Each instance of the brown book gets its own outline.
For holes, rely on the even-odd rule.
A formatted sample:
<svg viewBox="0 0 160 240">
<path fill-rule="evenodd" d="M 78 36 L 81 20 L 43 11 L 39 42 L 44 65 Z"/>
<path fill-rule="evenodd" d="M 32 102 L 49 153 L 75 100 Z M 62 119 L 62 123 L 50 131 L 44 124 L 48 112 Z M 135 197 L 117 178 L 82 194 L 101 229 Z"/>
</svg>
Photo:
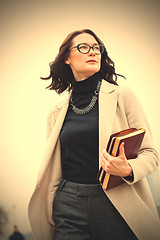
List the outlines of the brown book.
<svg viewBox="0 0 160 240">
<path fill-rule="evenodd" d="M 109 154 L 113 156 L 118 156 L 119 154 L 119 147 L 122 142 L 124 142 L 124 146 L 125 154 L 127 159 L 133 159 L 137 157 L 139 151 L 145 132 L 146 131 L 142 128 L 138 129 L 134 128 L 130 128 L 111 135 L 106 149 Z M 97 178 L 102 186 L 102 188 L 107 190 L 108 189 L 112 188 L 121 184 L 124 183 L 123 178 L 119 176 L 113 175 L 106 173 L 104 169 L 101 167 L 98 173 Z"/>
</svg>

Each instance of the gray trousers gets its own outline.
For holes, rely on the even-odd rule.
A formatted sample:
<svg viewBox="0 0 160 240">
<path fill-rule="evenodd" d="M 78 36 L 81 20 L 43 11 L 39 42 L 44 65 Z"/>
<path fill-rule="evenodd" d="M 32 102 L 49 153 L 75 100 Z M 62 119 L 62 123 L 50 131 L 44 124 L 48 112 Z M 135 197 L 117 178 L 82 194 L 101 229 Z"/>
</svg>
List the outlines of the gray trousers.
<svg viewBox="0 0 160 240">
<path fill-rule="evenodd" d="M 137 240 L 137 239 L 133 232 L 105 194 L 99 184 L 81 184 L 69 182 L 63 179 L 60 184 L 57 192 L 53 202 L 53 220 L 55 223 L 54 240 Z"/>
</svg>

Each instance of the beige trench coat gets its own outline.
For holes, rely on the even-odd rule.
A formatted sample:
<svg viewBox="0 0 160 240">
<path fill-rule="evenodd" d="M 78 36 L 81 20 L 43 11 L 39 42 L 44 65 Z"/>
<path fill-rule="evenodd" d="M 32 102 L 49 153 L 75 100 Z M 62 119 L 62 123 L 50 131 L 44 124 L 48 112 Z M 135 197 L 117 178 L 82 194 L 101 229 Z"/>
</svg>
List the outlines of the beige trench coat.
<svg viewBox="0 0 160 240">
<path fill-rule="evenodd" d="M 156 240 L 160 239 L 160 223 L 156 208 L 146 178 L 146 176 L 155 170 L 159 162 L 158 155 L 153 146 L 153 144 L 150 129 L 141 106 L 134 93 L 127 87 L 119 87 L 102 80 L 102 83 L 99 96 L 99 153 L 100 156 L 107 143 L 111 134 L 118 131 L 132 127 L 146 129 L 146 133 L 144 139 L 140 152 L 137 158 L 129 161 L 133 169 L 134 177 L 134 182 L 131 183 L 126 181 L 121 185 L 107 191 L 106 194 L 119 212 L 123 217 L 134 232 L 139 240 Z M 59 183 L 62 177 L 61 167 L 60 144 L 59 134 L 68 108 L 69 98 L 58 104 L 49 115 L 48 120 L 48 139 L 44 153 L 42 164 L 39 173 L 36 187 L 29 204 L 29 218 L 35 240 L 53 240 L 54 223 L 52 220 L 52 203 Z"/>
</svg>

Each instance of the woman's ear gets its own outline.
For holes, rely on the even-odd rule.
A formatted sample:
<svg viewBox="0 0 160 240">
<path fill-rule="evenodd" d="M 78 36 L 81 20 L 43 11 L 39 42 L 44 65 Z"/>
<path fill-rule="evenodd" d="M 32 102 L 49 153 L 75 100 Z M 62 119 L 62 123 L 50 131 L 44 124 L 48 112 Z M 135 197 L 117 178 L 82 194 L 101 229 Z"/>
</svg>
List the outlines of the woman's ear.
<svg viewBox="0 0 160 240">
<path fill-rule="evenodd" d="M 64 61 L 66 62 L 64 63 L 69 65 L 70 63 L 70 59 L 68 58 Z"/>
</svg>

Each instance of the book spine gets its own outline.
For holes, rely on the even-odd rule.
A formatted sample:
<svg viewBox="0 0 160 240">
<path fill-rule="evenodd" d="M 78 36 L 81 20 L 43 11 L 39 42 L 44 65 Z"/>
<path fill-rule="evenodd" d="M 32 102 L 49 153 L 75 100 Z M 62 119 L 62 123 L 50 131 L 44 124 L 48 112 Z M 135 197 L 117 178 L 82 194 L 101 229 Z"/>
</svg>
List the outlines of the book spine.
<svg viewBox="0 0 160 240">
<path fill-rule="evenodd" d="M 107 189 L 108 183 L 109 183 L 110 175 L 111 174 L 109 174 L 104 171 L 105 172 L 105 176 L 103 177 L 103 181 L 101 181 L 102 187 L 103 189 Z M 119 139 L 116 138 L 114 144 L 114 146 L 111 153 L 109 153 L 113 156 L 116 156 L 117 154 L 117 152 L 119 147 L 119 143 L 120 143 Z"/>
<path fill-rule="evenodd" d="M 115 157 L 117 156 L 118 149 L 119 147 L 120 141 L 117 137 L 115 141 L 115 142 L 111 155 Z"/>
<path fill-rule="evenodd" d="M 106 190 L 107 189 L 108 181 L 109 183 L 110 174 L 105 172 L 105 176 L 102 184 L 102 188 Z"/>
</svg>

